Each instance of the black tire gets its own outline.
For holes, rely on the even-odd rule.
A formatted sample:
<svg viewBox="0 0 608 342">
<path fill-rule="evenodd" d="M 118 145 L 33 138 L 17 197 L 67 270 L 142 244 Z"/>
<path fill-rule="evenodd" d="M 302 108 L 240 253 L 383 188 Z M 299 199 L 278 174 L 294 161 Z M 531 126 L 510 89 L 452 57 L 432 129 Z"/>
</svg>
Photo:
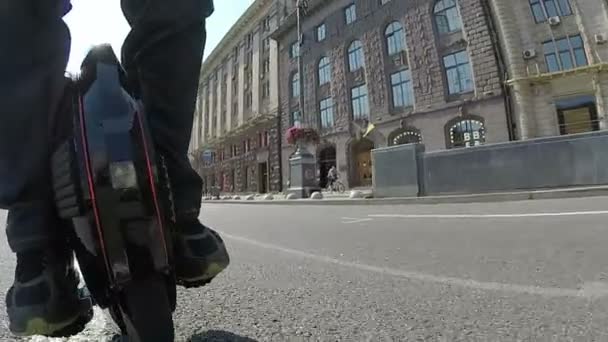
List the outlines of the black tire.
<svg viewBox="0 0 608 342">
<path fill-rule="evenodd" d="M 165 276 L 161 275 L 157 275 L 145 279 L 135 280 L 125 287 L 121 295 L 120 312 L 120 320 L 115 319 L 121 328 L 129 337 L 129 342 L 144 342 L 148 341 L 163 342 L 174 342 L 174 325 L 172 317 L 171 292 L 168 288 L 168 283 Z M 118 313 L 114 311 L 114 316 Z"/>
<path fill-rule="evenodd" d="M 340 193 L 344 193 L 346 191 L 345 187 L 343 183 L 339 181 L 338 180 L 335 184 L 335 190 Z"/>
</svg>

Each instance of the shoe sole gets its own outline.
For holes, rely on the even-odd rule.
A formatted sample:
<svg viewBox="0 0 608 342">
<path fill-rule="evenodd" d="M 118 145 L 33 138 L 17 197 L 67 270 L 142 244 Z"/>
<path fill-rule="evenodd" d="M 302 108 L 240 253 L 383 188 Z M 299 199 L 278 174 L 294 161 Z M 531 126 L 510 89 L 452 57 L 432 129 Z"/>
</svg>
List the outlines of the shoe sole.
<svg viewBox="0 0 608 342">
<path fill-rule="evenodd" d="M 178 279 L 178 284 L 186 288 L 195 288 L 202 287 L 208 284 L 219 274 L 226 269 L 228 265 L 223 265 L 216 263 L 211 263 L 208 267 L 205 273 L 199 277 L 194 278 L 182 279 Z"/>
<path fill-rule="evenodd" d="M 25 337 L 39 335 L 49 337 L 68 337 L 76 335 L 83 331 L 86 326 L 93 318 L 93 310 L 90 306 L 86 313 L 80 313 L 76 316 L 69 319 L 63 322 L 55 323 L 48 323 L 45 319 L 37 317 L 27 321 L 25 330 L 21 331 L 17 331 L 10 329 L 12 334 L 19 337 Z"/>
</svg>

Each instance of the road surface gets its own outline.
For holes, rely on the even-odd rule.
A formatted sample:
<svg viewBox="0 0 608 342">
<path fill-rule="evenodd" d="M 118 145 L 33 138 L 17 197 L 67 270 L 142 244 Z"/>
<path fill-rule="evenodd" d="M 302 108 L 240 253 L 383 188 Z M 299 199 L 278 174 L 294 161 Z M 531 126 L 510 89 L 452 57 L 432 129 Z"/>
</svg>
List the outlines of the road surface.
<svg viewBox="0 0 608 342">
<path fill-rule="evenodd" d="M 180 291 L 176 323 L 179 341 L 548 341 L 608 341 L 608 198 L 591 198 L 505 203 L 390 206 L 297 206 L 211 204 L 203 206 L 206 221 L 223 233 L 233 258 L 231 268 L 205 289 Z M 100 341 L 110 335 L 113 328 L 103 313 L 99 313 L 84 335 L 66 341 Z M 0 241 L 0 296 L 11 283 L 14 261 L 2 237 Z M 0 306 L 0 341 L 10 341 L 2 302 Z M 29 341 L 51 341 L 40 338 Z"/>
</svg>

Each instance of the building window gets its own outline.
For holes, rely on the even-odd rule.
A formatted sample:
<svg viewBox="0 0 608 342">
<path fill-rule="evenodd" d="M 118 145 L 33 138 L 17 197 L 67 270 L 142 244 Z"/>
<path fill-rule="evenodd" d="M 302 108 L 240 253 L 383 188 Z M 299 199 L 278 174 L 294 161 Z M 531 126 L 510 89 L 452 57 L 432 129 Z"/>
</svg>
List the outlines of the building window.
<svg viewBox="0 0 608 342">
<path fill-rule="evenodd" d="M 233 158 L 237 156 L 238 156 L 238 149 L 236 145 L 231 145 L 231 157 Z"/>
<path fill-rule="evenodd" d="M 473 119 L 460 119 L 457 121 L 449 124 L 449 147 L 452 148 L 478 146 L 485 143 L 485 128 L 483 123 L 481 120 Z"/>
<path fill-rule="evenodd" d="M 233 117 L 236 116 L 238 117 L 238 110 L 239 112 L 238 102 L 234 102 L 232 105 L 232 113 Z"/>
<path fill-rule="evenodd" d="M 440 34 L 455 32 L 461 30 L 462 24 L 459 12 L 457 6 L 456 0 L 438 0 L 435 5 L 434 10 L 434 15 L 437 28 Z"/>
<path fill-rule="evenodd" d="M 556 100 L 555 103 L 557 110 L 560 134 L 562 135 L 584 133 L 599 130 L 599 122 L 597 112 L 597 108 L 594 96 L 581 96 L 572 98 Z"/>
<path fill-rule="evenodd" d="M 356 6 L 354 3 L 345 8 L 344 13 L 345 11 L 345 21 L 347 25 L 348 25 L 354 22 L 357 18 L 356 10 Z"/>
<path fill-rule="evenodd" d="M 253 38 L 253 34 L 251 33 L 250 33 L 246 35 L 246 46 L 249 50 L 252 46 Z"/>
<path fill-rule="evenodd" d="M 246 108 L 249 109 L 252 107 L 252 95 L 251 91 L 248 91 L 246 94 L 246 100 L 245 98 L 246 104 Z"/>
<path fill-rule="evenodd" d="M 292 43 L 290 47 L 290 58 L 294 59 L 300 56 L 300 47 L 299 42 L 295 41 L 297 42 Z"/>
<path fill-rule="evenodd" d="M 571 36 L 543 43 L 543 48 L 548 71 L 551 72 L 563 71 L 587 65 L 588 63 L 584 48 L 583 41 L 580 35 Z"/>
<path fill-rule="evenodd" d="M 269 31 L 271 27 L 271 18 L 269 17 L 265 17 L 263 21 L 263 27 L 264 31 Z"/>
<path fill-rule="evenodd" d="M 301 112 L 298 109 L 297 111 L 293 111 L 291 114 L 291 116 L 290 120 L 291 126 L 300 126 L 302 122 Z"/>
<path fill-rule="evenodd" d="M 269 143 L 269 132 L 267 131 L 263 132 L 258 133 L 258 143 L 259 147 L 268 147 Z"/>
<path fill-rule="evenodd" d="M 405 51 L 405 36 L 404 31 L 402 25 L 398 22 L 393 22 L 389 24 L 385 31 L 385 35 L 387 42 L 388 56 L 393 55 L 402 51 Z"/>
<path fill-rule="evenodd" d="M 267 37 L 263 39 L 263 46 L 264 50 L 268 50 L 270 47 L 270 39 L 271 38 Z"/>
<path fill-rule="evenodd" d="M 467 51 L 465 50 L 445 56 L 443 59 L 448 85 L 449 94 L 459 94 L 473 91 L 473 83 L 469 59 Z"/>
<path fill-rule="evenodd" d="M 262 98 L 266 99 L 267 98 L 269 97 L 270 93 L 270 85 L 268 81 L 265 81 L 262 88 Z"/>
<path fill-rule="evenodd" d="M 564 16 L 568 16 L 572 14 L 571 6 L 570 5 L 569 0 L 530 0 L 530 5 L 536 22 L 538 23 L 545 22 L 549 17 Z"/>
<path fill-rule="evenodd" d="M 299 72 L 298 74 L 297 72 L 292 75 L 291 84 L 291 93 L 293 98 L 296 98 L 300 96 L 300 81 Z"/>
<path fill-rule="evenodd" d="M 351 89 L 351 95 L 353 115 L 353 120 L 358 120 L 369 119 L 369 111 L 368 92 L 366 84 Z"/>
<path fill-rule="evenodd" d="M 319 62 L 318 70 L 319 76 L 319 85 L 323 85 L 330 82 L 331 80 L 331 68 L 330 59 L 327 57 L 323 57 Z"/>
<path fill-rule="evenodd" d="M 268 74 L 270 70 L 270 60 L 269 58 L 265 58 L 263 64 L 262 73 L 263 77 L 266 77 Z"/>
<path fill-rule="evenodd" d="M 403 128 L 395 131 L 389 135 L 388 142 L 389 146 L 394 146 L 408 144 L 414 144 L 422 142 L 422 137 L 419 131 L 415 129 L 407 128 Z"/>
<path fill-rule="evenodd" d="M 333 98 L 329 97 L 320 101 L 321 124 L 322 129 L 326 129 L 330 128 L 334 126 L 334 114 L 333 110 L 334 106 Z"/>
<path fill-rule="evenodd" d="M 348 49 L 349 66 L 349 70 L 352 72 L 361 68 L 365 66 L 363 46 L 359 40 L 354 40 L 351 44 Z"/>
<path fill-rule="evenodd" d="M 408 107 L 413 106 L 413 95 L 411 78 L 411 74 L 410 70 L 403 70 L 398 72 L 391 75 L 391 82 L 393 98 L 393 104 L 395 108 L 402 107 Z"/>
<path fill-rule="evenodd" d="M 318 42 L 324 41 L 326 38 L 326 25 L 324 22 L 323 24 L 319 25 L 316 30 L 316 37 Z"/>
</svg>

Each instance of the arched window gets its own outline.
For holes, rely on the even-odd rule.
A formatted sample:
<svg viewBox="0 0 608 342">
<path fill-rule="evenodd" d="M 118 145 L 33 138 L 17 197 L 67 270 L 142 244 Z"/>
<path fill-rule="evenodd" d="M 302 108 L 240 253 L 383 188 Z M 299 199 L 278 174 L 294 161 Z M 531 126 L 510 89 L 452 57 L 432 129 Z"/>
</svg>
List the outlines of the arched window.
<svg viewBox="0 0 608 342">
<path fill-rule="evenodd" d="M 363 46 L 359 40 L 354 40 L 348 48 L 349 68 L 351 72 L 359 69 L 365 66 L 364 57 Z"/>
<path fill-rule="evenodd" d="M 484 124 L 481 119 L 471 118 L 460 118 L 462 119 L 455 120 L 448 123 L 448 132 L 449 146 L 450 148 L 469 147 L 481 145 L 485 143 L 485 129 Z"/>
<path fill-rule="evenodd" d="M 330 82 L 332 77 L 331 73 L 331 69 L 330 60 L 328 57 L 323 57 L 319 62 L 318 68 L 319 78 L 319 85 L 322 85 Z"/>
<path fill-rule="evenodd" d="M 293 74 L 291 82 L 292 97 L 295 98 L 299 97 L 300 95 L 300 83 L 299 72 L 298 74 L 297 72 Z"/>
<path fill-rule="evenodd" d="M 388 55 L 390 56 L 402 51 L 405 51 L 405 37 L 404 30 L 401 24 L 397 21 L 390 23 L 387 27 L 385 31 L 385 35 L 387 42 Z"/>
<path fill-rule="evenodd" d="M 422 137 L 420 133 L 417 129 L 409 128 L 403 128 L 395 131 L 389 135 L 388 142 L 389 146 L 395 146 L 399 145 L 421 143 L 422 141 Z"/>
<path fill-rule="evenodd" d="M 434 7 L 434 15 L 437 27 L 440 34 L 453 32 L 461 30 L 462 24 L 459 12 L 457 6 L 456 0 L 438 0 Z"/>
</svg>

